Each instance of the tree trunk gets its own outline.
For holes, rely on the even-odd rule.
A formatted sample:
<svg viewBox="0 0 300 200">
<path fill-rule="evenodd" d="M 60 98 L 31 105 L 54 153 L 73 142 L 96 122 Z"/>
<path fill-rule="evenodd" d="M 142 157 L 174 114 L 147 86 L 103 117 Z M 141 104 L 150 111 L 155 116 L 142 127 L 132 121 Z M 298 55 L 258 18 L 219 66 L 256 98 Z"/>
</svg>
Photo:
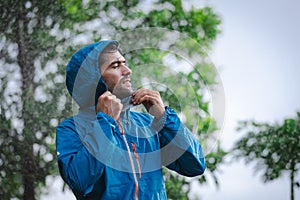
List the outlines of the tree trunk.
<svg viewBox="0 0 300 200">
<path fill-rule="evenodd" d="M 291 171 L 290 180 L 290 191 L 291 193 L 290 192 L 291 198 L 291 200 L 294 200 L 294 170 Z"/>
<path fill-rule="evenodd" d="M 22 115 L 21 117 L 24 123 L 24 126 L 22 134 L 24 138 L 21 145 L 22 149 L 21 153 L 20 153 L 22 161 L 23 168 L 21 171 L 23 182 L 24 193 L 23 194 L 23 200 L 36 200 L 35 195 L 36 169 L 36 165 L 33 150 L 34 139 L 33 134 L 30 130 L 29 121 L 32 120 L 27 109 L 28 109 L 28 104 L 33 97 L 33 87 L 34 67 L 28 48 L 30 42 L 26 40 L 26 32 L 27 28 L 26 17 L 21 11 L 18 16 L 17 24 L 17 33 L 18 41 L 17 39 L 18 47 L 18 63 L 20 68 L 22 79 L 22 99 L 21 97 L 22 105 Z"/>
</svg>

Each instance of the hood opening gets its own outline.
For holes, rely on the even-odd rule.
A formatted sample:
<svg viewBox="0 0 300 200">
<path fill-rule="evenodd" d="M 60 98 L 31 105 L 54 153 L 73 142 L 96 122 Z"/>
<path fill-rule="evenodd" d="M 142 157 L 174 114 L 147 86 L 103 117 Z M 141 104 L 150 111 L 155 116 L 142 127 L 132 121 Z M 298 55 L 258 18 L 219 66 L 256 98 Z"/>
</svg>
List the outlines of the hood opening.
<svg viewBox="0 0 300 200">
<path fill-rule="evenodd" d="M 66 67 L 66 85 L 69 93 L 81 109 L 87 108 L 92 106 L 96 106 L 99 96 L 103 94 L 108 89 L 107 86 L 101 77 L 99 65 L 99 57 L 106 47 L 111 46 L 108 44 L 113 44 L 119 49 L 119 45 L 118 41 L 112 40 L 104 40 L 89 45 L 84 47 L 80 49 L 75 53 L 74 53 Z"/>
</svg>

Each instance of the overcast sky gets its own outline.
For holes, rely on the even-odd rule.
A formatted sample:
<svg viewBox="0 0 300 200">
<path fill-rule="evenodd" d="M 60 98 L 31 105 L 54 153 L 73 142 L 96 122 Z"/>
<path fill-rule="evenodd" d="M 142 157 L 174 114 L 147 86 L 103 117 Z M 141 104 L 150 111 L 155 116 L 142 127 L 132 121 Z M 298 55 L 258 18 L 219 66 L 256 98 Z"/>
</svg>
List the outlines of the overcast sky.
<svg viewBox="0 0 300 200">
<path fill-rule="evenodd" d="M 281 121 L 287 117 L 294 117 L 300 109 L 300 26 L 300 1 L 294 0 L 251 0 L 246 1 L 236 0 L 212 0 L 205 3 L 214 7 L 216 12 L 222 17 L 222 33 L 215 44 L 211 54 L 211 59 L 218 68 L 224 87 L 226 99 L 226 117 L 221 140 L 225 149 L 230 148 L 239 135 L 235 130 L 238 120 L 253 119 L 263 122 L 270 122 Z M 269 199 L 276 200 L 289 199 L 289 182 L 288 175 L 271 183 L 263 184 L 259 175 L 253 169 L 253 165 L 246 166 L 241 162 L 234 162 L 229 165 L 222 167 L 222 173 L 219 177 L 221 187 L 217 191 L 213 184 L 197 189 L 200 193 L 204 200 L 238 200 Z M 300 189 L 296 189 L 296 199 L 300 199 Z M 299 173 L 295 179 L 300 181 Z M 195 0 L 195 4 L 200 4 Z"/>
<path fill-rule="evenodd" d="M 300 111 L 300 83 L 299 79 L 300 69 L 300 0 L 251 0 L 246 1 L 236 0 L 212 0 L 205 3 L 214 7 L 216 12 L 222 17 L 222 33 L 216 42 L 211 54 L 211 59 L 218 68 L 224 87 L 226 99 L 226 118 L 221 139 L 222 144 L 225 149 L 229 149 L 238 136 L 235 130 L 238 120 L 253 119 L 263 122 L 271 122 L 280 121 L 285 118 L 295 116 L 296 111 Z M 246 166 L 241 162 L 234 162 L 221 168 L 222 172 L 219 176 L 220 184 L 220 190 L 217 190 L 212 182 L 207 186 L 198 188 L 194 187 L 194 191 L 200 194 L 203 200 L 240 200 L 267 199 L 278 200 L 289 199 L 289 184 L 288 175 L 271 183 L 263 184 L 259 175 L 255 173 L 252 166 Z M 44 199 L 56 199 L 60 198 L 53 193 Z M 73 195 L 69 193 L 61 199 L 74 199 Z M 204 1 L 194 0 L 195 5 L 202 6 Z M 296 189 L 296 199 L 300 199 L 300 189 Z M 60 188 L 61 181 L 55 181 L 54 187 Z M 295 178 L 300 181 L 300 174 Z"/>
</svg>

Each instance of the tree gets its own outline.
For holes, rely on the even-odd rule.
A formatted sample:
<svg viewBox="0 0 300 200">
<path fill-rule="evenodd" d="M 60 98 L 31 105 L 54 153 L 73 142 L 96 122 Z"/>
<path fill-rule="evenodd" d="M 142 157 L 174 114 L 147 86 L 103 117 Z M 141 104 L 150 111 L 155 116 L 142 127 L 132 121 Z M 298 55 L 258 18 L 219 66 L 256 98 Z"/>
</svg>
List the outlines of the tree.
<svg viewBox="0 0 300 200">
<path fill-rule="evenodd" d="M 256 166 L 255 170 L 263 171 L 263 181 L 268 182 L 277 179 L 282 176 L 285 172 L 289 173 L 290 179 L 290 199 L 294 200 L 294 189 L 297 185 L 299 188 L 299 182 L 295 182 L 295 177 L 299 170 L 300 158 L 300 151 L 299 153 L 300 145 L 300 113 L 298 112 L 296 117 L 285 119 L 283 123 L 277 123 L 273 124 L 265 123 L 260 123 L 253 121 L 241 121 L 238 127 L 239 131 L 246 130 L 246 135 L 244 136 L 235 143 L 233 150 L 236 158 L 241 158 L 245 159 L 246 163 L 252 162 L 256 162 Z"/>
<path fill-rule="evenodd" d="M 62 13 L 62 6 L 58 5 L 55 0 L 50 0 L 46 2 L 36 1 L 24 1 L 26 0 L 14 1 L 5 0 L 0 3 L 1 15 L 0 26 L 1 34 L 1 86 L 1 101 L 0 105 L 1 111 L 0 162 L 0 194 L 1 198 L 6 199 L 16 198 L 21 199 L 35 199 L 39 193 L 39 186 L 45 184 L 45 178 L 56 170 L 55 149 L 55 127 L 59 119 L 58 115 L 64 115 L 64 110 L 59 108 L 64 106 L 64 96 L 57 92 L 63 88 L 61 82 L 63 82 L 63 72 L 58 70 L 55 65 L 55 60 L 57 41 L 49 32 L 54 29 L 56 21 L 62 21 L 62 16 L 56 16 L 56 13 Z"/>
<path fill-rule="evenodd" d="M 211 8 L 194 9 L 185 10 L 180 0 L 167 1 L 163 0 L 153 2 L 144 9 L 141 1 L 134 0 L 114 1 L 50 0 L 46 1 L 30 0 L 23 0 L 15 1 L 5 0 L 1 2 L 1 19 L 0 23 L 1 35 L 0 50 L 2 70 L 0 77 L 2 88 L 0 88 L 1 97 L 0 176 L 0 196 L 7 200 L 13 197 L 20 199 L 34 199 L 38 197 L 48 175 L 57 175 L 55 144 L 55 126 L 63 119 L 72 114 L 72 100 L 67 94 L 64 84 L 64 76 L 65 64 L 75 50 L 88 43 L 105 38 L 111 38 L 124 39 L 122 46 L 127 54 L 126 57 L 136 74 L 134 82 L 139 87 L 146 80 L 138 66 L 148 66 L 143 72 L 147 73 L 148 86 L 160 91 L 163 98 L 183 116 L 188 127 L 196 133 L 204 145 L 210 139 L 215 140 L 213 133 L 217 128 L 214 120 L 209 112 L 210 102 L 205 99 L 208 87 L 212 88 L 216 83 L 216 73 L 213 69 L 213 64 L 207 61 L 207 56 L 213 42 L 220 31 L 218 27 L 221 21 Z M 167 192 L 170 198 L 177 198 L 177 192 L 181 193 L 183 199 L 187 197 L 189 182 L 172 174 L 167 175 Z M 208 153 L 207 167 L 218 184 L 217 178 L 214 173 L 226 153 L 218 146 L 218 151 Z M 177 70 L 170 68 L 172 60 L 181 63 L 185 62 L 192 66 L 190 70 L 181 69 Z M 145 45 L 141 50 L 125 47 Z M 206 181 L 205 175 L 198 178 L 201 183 Z M 177 36 L 180 32 L 180 40 L 174 40 Z M 135 33 L 128 36 L 128 32 Z M 174 88 L 169 85 L 178 86 Z"/>
</svg>

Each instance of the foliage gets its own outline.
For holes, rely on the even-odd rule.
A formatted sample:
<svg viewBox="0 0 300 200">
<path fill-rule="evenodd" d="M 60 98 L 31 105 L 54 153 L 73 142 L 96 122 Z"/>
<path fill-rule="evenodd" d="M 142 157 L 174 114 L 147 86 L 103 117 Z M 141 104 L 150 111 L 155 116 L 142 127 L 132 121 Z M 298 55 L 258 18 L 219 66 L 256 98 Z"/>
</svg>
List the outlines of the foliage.
<svg viewBox="0 0 300 200">
<path fill-rule="evenodd" d="M 0 184 L 0 196 L 6 199 L 14 198 L 33 199 L 38 198 L 40 193 L 40 187 L 45 185 L 46 176 L 58 174 L 55 156 L 55 126 L 63 119 L 72 114 L 71 99 L 67 94 L 64 84 L 64 67 L 71 54 L 82 45 L 105 38 L 120 39 L 125 36 L 124 40 L 120 40 L 129 63 L 135 74 L 133 78 L 136 86 L 143 86 L 145 76 L 151 88 L 159 90 L 165 102 L 178 111 L 183 117 L 187 126 L 195 132 L 204 146 L 207 139 L 214 137 L 212 133 L 217 129 L 214 121 L 209 114 L 209 101 L 204 98 L 208 88 L 212 90 L 215 83 L 215 73 L 212 69 L 212 64 L 207 61 L 207 54 L 220 31 L 218 27 L 220 20 L 210 7 L 198 9 L 185 10 L 180 0 L 164 1 L 166 0 L 154 1 L 144 9 L 141 1 L 135 0 L 113 1 L 49 0 L 45 1 L 31 0 L 21 0 L 17 1 L 3 0 L 0 4 L 1 14 L 0 27 L 1 31 L 0 50 L 2 71 L 0 74 L 1 112 L 0 161 L 0 181 L 5 184 Z M 189 182 L 172 174 L 166 173 L 166 184 L 168 196 L 175 197 L 179 192 L 184 200 L 189 190 Z M 226 153 L 218 145 L 218 151 L 207 154 L 208 170 L 217 183 L 217 178 L 214 174 Z M 172 63 L 166 62 L 168 56 L 179 63 L 191 61 L 192 69 L 187 71 L 181 68 L 177 70 L 172 68 Z M 123 31 L 131 31 L 135 32 L 151 27 L 149 33 L 142 35 L 126 35 Z M 179 40 L 173 40 L 166 33 L 172 33 L 175 37 L 178 32 L 182 34 Z M 163 49 L 145 47 L 150 44 L 154 47 L 164 44 Z M 198 178 L 201 183 L 206 181 L 205 175 Z M 131 50 L 135 46 L 142 46 L 146 48 Z M 141 70 L 140 66 L 147 66 Z M 159 31 L 165 29 L 165 33 Z"/>
<path fill-rule="evenodd" d="M 55 16 L 57 12 L 62 12 L 62 7 L 58 5 L 56 1 L 49 1 L 45 2 L 37 1 L 13 1 L 3 0 L 0 5 L 1 11 L 1 20 L 0 24 L 1 34 L 1 86 L 1 100 L 0 104 L 1 112 L 0 163 L 0 194 L 1 198 L 6 199 L 16 198 L 21 199 L 35 199 L 39 191 L 39 186 L 45 185 L 45 177 L 56 171 L 55 148 L 55 127 L 63 114 L 65 105 L 64 104 L 65 95 L 58 91 L 64 88 L 62 84 L 63 80 L 62 72 L 56 68 L 57 42 L 53 36 L 49 33 L 55 26 L 56 20 L 60 21 L 63 19 Z"/>
<path fill-rule="evenodd" d="M 166 184 L 166 189 L 168 192 L 168 199 L 175 199 L 188 200 L 188 193 L 190 189 L 189 184 L 189 182 L 183 177 L 175 174 L 170 171 L 164 170 L 164 174 L 166 182 L 170 184 Z"/>
<path fill-rule="evenodd" d="M 293 179 L 298 172 L 300 164 L 300 151 L 299 153 L 300 145 L 300 113 L 298 112 L 296 117 L 285 119 L 283 123 L 279 124 L 260 123 L 253 121 L 241 121 L 238 127 L 238 131 L 246 130 L 246 135 L 236 142 L 233 149 L 236 158 L 241 158 L 245 159 L 246 163 L 252 162 L 256 162 L 256 170 L 263 172 L 263 179 L 265 183 L 279 178 L 284 172 L 288 172 L 290 176 L 291 192 L 291 196 L 294 197 L 293 190 L 297 184 Z"/>
</svg>

